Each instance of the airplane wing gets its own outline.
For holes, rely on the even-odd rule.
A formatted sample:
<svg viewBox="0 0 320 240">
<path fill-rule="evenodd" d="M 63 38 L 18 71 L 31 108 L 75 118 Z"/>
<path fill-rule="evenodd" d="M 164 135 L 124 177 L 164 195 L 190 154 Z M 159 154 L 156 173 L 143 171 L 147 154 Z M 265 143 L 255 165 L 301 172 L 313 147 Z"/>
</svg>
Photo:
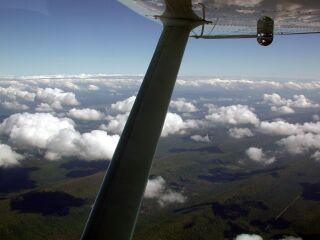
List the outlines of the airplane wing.
<svg viewBox="0 0 320 240">
<path fill-rule="evenodd" d="M 320 1 L 316 0 L 245 0 L 241 1 L 237 0 L 191 0 L 191 7 L 195 15 L 202 19 L 206 20 L 205 24 L 194 29 L 191 34 L 193 36 L 202 36 L 202 38 L 211 39 L 234 38 L 247 38 L 250 36 L 254 37 L 256 33 L 257 22 L 260 17 L 267 16 L 274 20 L 274 35 L 284 35 L 299 34 L 320 33 Z M 159 21 L 157 16 L 172 17 L 167 11 L 165 0 L 119 0 L 124 4 L 139 14 L 152 20 Z M 182 16 L 174 16 L 181 18 L 186 18 L 186 15 Z"/>
<path fill-rule="evenodd" d="M 251 38 L 255 38 L 258 36 L 255 34 L 251 34 L 253 35 L 191 35 L 190 37 L 194 38 L 209 39 L 240 39 Z M 274 35 L 280 35 L 284 36 L 293 35 L 298 35 L 315 34 L 319 34 L 320 32 L 304 32 L 298 33 L 299 32 L 295 33 L 277 33 Z"/>
</svg>

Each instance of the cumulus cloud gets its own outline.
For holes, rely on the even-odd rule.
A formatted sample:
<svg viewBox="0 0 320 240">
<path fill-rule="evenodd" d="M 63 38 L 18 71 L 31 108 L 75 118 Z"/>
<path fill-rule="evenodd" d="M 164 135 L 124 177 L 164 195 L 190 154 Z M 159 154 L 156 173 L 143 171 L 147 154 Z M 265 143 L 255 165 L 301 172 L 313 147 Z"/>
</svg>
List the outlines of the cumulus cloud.
<svg viewBox="0 0 320 240">
<path fill-rule="evenodd" d="M 100 127 L 104 127 L 104 129 L 113 133 L 120 134 L 121 134 L 126 123 L 127 119 L 129 115 L 129 112 L 122 114 L 118 114 L 114 116 L 110 115 L 109 114 L 106 118 L 108 121 L 107 125 L 103 125 Z"/>
<path fill-rule="evenodd" d="M 253 111 L 255 110 L 245 105 L 241 105 L 237 104 L 239 105 L 233 105 L 224 107 L 217 107 L 213 105 L 207 105 L 208 109 L 208 115 L 205 116 L 206 120 L 213 123 L 222 124 L 236 125 L 245 124 L 251 124 L 256 125 L 259 123 L 259 119 Z"/>
<path fill-rule="evenodd" d="M 64 92 L 63 90 L 56 88 L 39 88 L 36 83 L 31 82 L 31 85 L 34 84 L 35 86 L 28 86 L 29 91 L 19 89 L 20 85 L 16 86 L 11 86 L 6 88 L 0 87 L 0 96 L 5 100 L 1 105 L 7 109 L 20 110 L 25 110 L 29 108 L 24 102 L 35 102 L 38 104 L 35 111 L 44 112 L 50 112 L 56 110 L 61 110 L 65 106 L 74 106 L 79 104 L 74 93 L 70 92 Z"/>
<path fill-rule="evenodd" d="M 171 203 L 183 203 L 186 201 L 186 197 L 184 196 L 180 193 L 168 188 L 164 179 L 160 176 L 157 177 L 153 179 L 149 179 L 146 188 L 144 195 L 145 198 L 153 199 L 157 199 L 158 202 L 162 207 L 167 205 Z"/>
<path fill-rule="evenodd" d="M 265 134 L 274 135 L 285 136 L 297 134 L 309 133 L 313 133 L 320 134 L 320 122 L 308 122 L 301 124 L 294 124 L 287 122 L 283 120 L 279 120 L 272 122 L 262 121 L 259 126 L 259 131 Z"/>
<path fill-rule="evenodd" d="M 199 127 L 201 123 L 199 121 L 195 120 L 187 119 L 189 120 L 183 120 L 181 116 L 175 113 L 172 113 L 168 112 L 166 116 L 164 124 L 161 135 L 163 137 L 165 137 L 172 134 L 183 134 L 185 133 L 187 129 L 195 129 Z"/>
<path fill-rule="evenodd" d="M 6 109 L 19 111 L 22 110 L 26 110 L 30 108 L 26 105 L 18 102 L 14 100 L 12 101 L 5 101 L 1 103 L 1 106 Z"/>
<path fill-rule="evenodd" d="M 248 128 L 233 128 L 229 129 L 229 135 L 234 138 L 239 139 L 246 137 L 249 137 L 254 136 L 253 132 Z"/>
<path fill-rule="evenodd" d="M 67 115 L 72 118 L 77 119 L 89 121 L 96 121 L 101 120 L 105 117 L 103 113 L 94 109 L 86 108 L 82 109 L 78 109 L 74 108 L 70 110 Z"/>
<path fill-rule="evenodd" d="M 297 133 L 299 128 L 298 125 L 289 123 L 283 120 L 279 120 L 273 122 L 263 121 L 261 122 L 259 127 L 259 131 L 265 134 L 272 135 L 289 135 Z"/>
<path fill-rule="evenodd" d="M 16 87 L 11 86 L 7 88 L 0 87 L 0 96 L 6 99 L 15 101 L 19 100 L 30 101 L 30 102 L 34 101 L 35 95 L 35 93 L 33 93 L 26 91 L 20 89 Z"/>
<path fill-rule="evenodd" d="M 119 114 L 113 115 L 108 115 L 105 119 L 109 122 L 105 125 L 101 125 L 102 128 L 113 133 L 120 134 L 123 130 L 132 107 L 135 100 L 135 96 L 132 96 L 124 100 L 119 101 L 111 105 L 112 110 Z M 163 138 L 171 134 L 183 134 L 188 129 L 198 128 L 201 121 L 189 119 L 190 120 L 183 120 L 179 114 L 168 112 L 166 116 L 164 124 L 161 135 Z"/>
<path fill-rule="evenodd" d="M 55 111 L 54 107 L 46 103 L 40 103 L 35 109 L 35 111 L 40 112 L 53 112 Z"/>
<path fill-rule="evenodd" d="M 295 124 L 289 123 L 283 120 L 279 120 L 272 122 L 262 121 L 259 126 L 258 131 L 265 134 L 277 136 L 287 136 L 279 140 L 277 144 L 284 148 L 288 151 L 293 154 L 298 154 L 307 152 L 311 150 L 320 150 L 320 122 L 306 122 L 302 124 Z"/>
<path fill-rule="evenodd" d="M 291 100 L 292 99 L 287 100 L 289 106 L 297 108 L 308 108 L 319 107 L 319 104 L 316 104 L 314 103 L 303 95 L 294 95 L 293 99 Z"/>
<path fill-rule="evenodd" d="M 170 103 L 170 107 L 172 107 L 174 109 L 179 112 L 185 113 L 189 113 L 198 111 L 198 110 L 195 105 L 191 102 L 189 102 L 184 98 L 180 98 L 175 101 L 172 100 Z"/>
<path fill-rule="evenodd" d="M 279 94 L 274 93 L 272 94 L 264 94 L 263 96 L 263 100 L 265 103 L 277 106 L 286 105 L 287 101 L 280 96 Z"/>
<path fill-rule="evenodd" d="M 261 148 L 251 147 L 250 148 L 246 150 L 246 154 L 249 158 L 251 160 L 257 162 L 262 163 L 267 165 L 272 163 L 276 161 L 275 157 L 267 158 L 265 154 Z"/>
<path fill-rule="evenodd" d="M 304 134 L 292 135 L 286 138 L 284 138 L 278 141 L 278 145 L 285 147 L 290 153 L 294 154 L 298 154 L 306 152 L 312 149 L 320 149 L 320 136 L 319 134 L 307 133 L 302 133 Z"/>
<path fill-rule="evenodd" d="M 263 239 L 260 235 L 252 234 L 242 234 L 238 235 L 235 239 L 236 240 L 263 240 Z M 303 240 L 303 239 L 299 237 L 289 236 L 284 236 L 284 237 L 277 239 L 280 240 Z"/>
<path fill-rule="evenodd" d="M 8 145 L 4 144 L 0 144 L 0 167 L 8 167 L 18 165 L 20 160 L 24 159 L 24 156 L 21 155 L 12 150 L 12 148 Z"/>
<path fill-rule="evenodd" d="M 107 132 L 99 130 L 95 130 L 88 133 L 80 134 L 79 132 L 73 131 L 69 129 L 64 129 L 50 141 L 47 147 L 47 151 L 45 157 L 50 160 L 58 160 L 65 156 L 76 156 L 82 159 L 87 160 L 104 160 L 111 159 L 113 155 L 115 149 L 119 140 L 119 136 L 115 135 L 111 136 L 107 134 Z"/>
<path fill-rule="evenodd" d="M 195 120 L 188 120 L 184 121 L 181 116 L 175 113 L 172 113 L 168 112 L 166 116 L 164 124 L 161 135 L 162 137 L 166 137 L 172 134 L 183 134 L 188 129 L 198 128 L 199 126 L 199 122 Z M 119 134 L 122 132 L 127 120 L 128 116 L 129 116 L 129 112 L 128 112 L 124 114 L 118 114 L 114 116 L 108 115 L 106 118 L 108 121 L 107 125 L 102 126 L 107 130 L 113 133 Z"/>
<path fill-rule="evenodd" d="M 10 142 L 17 146 L 26 148 L 31 147 L 46 148 L 49 140 L 58 134 L 61 130 L 65 129 L 69 129 L 75 131 L 74 127 L 74 123 L 71 119 L 65 118 L 57 118 L 50 114 L 46 113 L 37 113 L 33 114 L 27 113 L 23 113 L 21 114 L 14 114 L 9 117 L 3 121 L 0 125 L 0 134 L 4 134 L 8 136 Z"/>
<path fill-rule="evenodd" d="M 0 134 L 7 135 L 11 144 L 24 149 L 35 148 L 41 149 L 45 151 L 45 158 L 52 160 L 58 160 L 65 156 L 76 156 L 85 160 L 100 160 L 111 159 L 113 153 L 119 139 L 118 135 L 109 136 L 106 131 L 97 130 L 87 133 L 80 134 L 75 128 L 74 122 L 68 118 L 59 118 L 47 113 L 36 113 L 34 114 L 26 113 L 15 114 L 4 120 L 0 125 Z"/>
<path fill-rule="evenodd" d="M 271 94 L 264 94 L 263 97 L 263 101 L 268 104 L 271 105 L 271 110 L 275 112 L 287 114 L 294 113 L 293 107 L 294 108 L 310 108 L 319 107 L 319 104 L 314 103 L 303 95 L 295 95 L 294 94 L 293 99 L 287 99 L 283 98 L 278 94 L 275 93 Z"/>
<path fill-rule="evenodd" d="M 88 90 L 91 91 L 96 91 L 100 89 L 98 86 L 94 85 L 92 85 L 92 84 L 88 86 Z"/>
<path fill-rule="evenodd" d="M 318 162 L 320 162 L 320 151 L 316 151 L 314 154 L 313 153 L 311 157 L 317 161 Z"/>
<path fill-rule="evenodd" d="M 53 88 L 44 88 L 46 89 L 39 88 L 36 93 L 36 95 L 35 100 L 39 103 L 39 107 L 38 109 L 39 111 L 43 111 L 46 109 L 50 110 L 55 109 L 61 110 L 64 106 L 72 106 L 79 105 L 79 103 L 74 93 L 70 92 L 65 92 L 62 90 L 57 88 L 51 89 Z"/>
<path fill-rule="evenodd" d="M 264 239 L 260 236 L 255 234 L 242 234 L 238 235 L 235 239 L 236 240 L 262 240 Z"/>
<path fill-rule="evenodd" d="M 208 135 L 204 136 L 198 135 L 194 135 L 190 137 L 191 139 L 197 142 L 211 142 L 211 141 Z"/>
<path fill-rule="evenodd" d="M 278 106 L 272 106 L 271 109 L 271 111 L 276 112 L 282 114 L 291 114 L 296 112 L 290 107 L 286 106 L 284 106 L 276 107 Z"/>
<path fill-rule="evenodd" d="M 111 105 L 111 109 L 116 111 L 120 113 L 125 113 L 130 112 L 136 98 L 135 96 L 132 96 L 122 101 L 119 101 Z"/>
</svg>

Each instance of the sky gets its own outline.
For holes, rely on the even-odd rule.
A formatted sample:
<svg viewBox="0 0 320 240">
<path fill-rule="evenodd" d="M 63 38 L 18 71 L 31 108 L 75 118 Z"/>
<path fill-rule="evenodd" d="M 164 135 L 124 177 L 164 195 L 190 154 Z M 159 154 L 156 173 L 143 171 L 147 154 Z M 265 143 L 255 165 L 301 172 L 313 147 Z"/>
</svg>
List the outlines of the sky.
<svg viewBox="0 0 320 240">
<path fill-rule="evenodd" d="M 138 15 L 115 0 L 97 0 L 93 1 L 83 0 L 30 0 L 26 1 L 12 0 L 1 0 L 0 5 L 0 53 L 0 76 L 11 75 L 66 74 L 92 73 L 115 74 L 145 74 L 162 29 L 161 25 Z M 320 35 L 277 37 L 272 45 L 268 47 L 262 47 L 258 45 L 255 39 L 231 40 L 202 40 L 190 39 L 184 56 L 179 75 L 251 78 L 279 78 L 303 80 L 313 79 L 317 80 L 320 76 L 318 57 Z"/>
</svg>

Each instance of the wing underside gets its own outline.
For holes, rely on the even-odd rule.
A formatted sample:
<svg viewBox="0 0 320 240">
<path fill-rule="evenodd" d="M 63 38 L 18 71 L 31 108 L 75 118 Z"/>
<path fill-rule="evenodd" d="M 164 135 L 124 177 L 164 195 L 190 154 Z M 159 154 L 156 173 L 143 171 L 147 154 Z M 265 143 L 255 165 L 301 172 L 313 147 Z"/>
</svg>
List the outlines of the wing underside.
<svg viewBox="0 0 320 240">
<path fill-rule="evenodd" d="M 274 35 L 286 35 L 316 33 L 320 32 L 320 0 L 245 0 L 241 1 L 237 0 L 178 0 L 173 1 L 167 0 L 119 0 L 124 4 L 140 14 L 146 17 L 156 21 L 155 16 L 162 16 L 174 18 L 189 18 L 190 14 L 184 16 L 181 12 L 177 13 L 171 12 L 168 15 L 168 7 L 165 5 L 179 5 L 184 7 L 188 5 L 196 16 L 207 21 L 205 24 L 194 29 L 191 35 L 210 39 L 233 38 L 245 38 L 256 37 L 257 22 L 260 17 L 265 16 L 271 17 L 274 21 Z"/>
</svg>

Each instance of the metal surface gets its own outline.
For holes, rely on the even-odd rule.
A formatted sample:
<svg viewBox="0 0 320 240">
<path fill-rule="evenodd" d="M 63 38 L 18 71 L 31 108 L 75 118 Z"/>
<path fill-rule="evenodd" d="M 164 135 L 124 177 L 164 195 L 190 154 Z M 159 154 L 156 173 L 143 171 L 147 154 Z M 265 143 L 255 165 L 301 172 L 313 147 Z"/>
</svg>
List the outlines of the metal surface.
<svg viewBox="0 0 320 240">
<path fill-rule="evenodd" d="M 203 15 L 203 5 L 205 8 L 205 20 L 213 22 L 210 24 L 205 24 L 203 35 L 210 36 L 218 35 L 223 36 L 231 35 L 235 38 L 237 36 L 256 35 L 257 22 L 260 17 L 265 16 L 269 16 L 274 20 L 275 24 L 274 34 L 288 34 L 320 32 L 320 0 L 193 0 L 190 9 L 201 19 Z M 119 0 L 121 2 L 140 14 L 154 20 L 154 16 L 162 15 L 167 16 L 167 11 L 164 0 Z M 190 18 L 189 14 L 181 15 L 182 14 L 172 15 L 171 13 L 171 17 L 182 18 Z M 172 5 L 181 4 L 181 0 L 165 0 Z M 200 35 L 202 30 L 201 26 L 193 31 L 192 35 Z"/>
<path fill-rule="evenodd" d="M 157 47 L 134 104 L 125 127 L 102 185 L 82 237 L 83 240 L 100 240 L 104 239 L 121 240 L 126 240 L 131 239 L 142 199 L 147 182 L 156 146 L 163 126 L 171 96 L 189 34 L 193 24 L 185 26 L 165 26 Z M 167 23 L 170 25 L 175 23 Z"/>
</svg>

